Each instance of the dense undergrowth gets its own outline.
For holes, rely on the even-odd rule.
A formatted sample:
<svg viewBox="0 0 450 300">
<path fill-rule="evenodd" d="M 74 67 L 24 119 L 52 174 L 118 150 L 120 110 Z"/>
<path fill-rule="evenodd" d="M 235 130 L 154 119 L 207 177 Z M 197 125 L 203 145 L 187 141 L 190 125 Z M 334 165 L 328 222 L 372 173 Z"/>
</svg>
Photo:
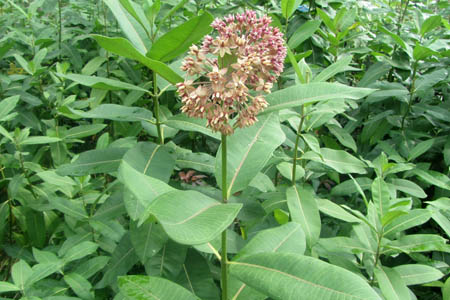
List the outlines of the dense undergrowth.
<svg viewBox="0 0 450 300">
<path fill-rule="evenodd" d="M 450 299 L 450 246 L 450 95 L 449 91 L 450 5 L 447 1 L 300 1 L 86 0 L 1 0 L 0 5 L 0 287 L 1 299 L 330 299 Z M 190 47 L 212 31 L 212 20 L 247 10 L 272 17 L 272 25 L 284 34 L 287 50 L 283 72 L 265 98 L 269 105 L 251 127 L 237 128 L 226 139 L 206 126 L 206 120 L 190 118 L 180 112 L 182 104 L 175 86 L 188 76 L 179 68 Z M 206 78 L 190 77 L 199 83 Z"/>
</svg>

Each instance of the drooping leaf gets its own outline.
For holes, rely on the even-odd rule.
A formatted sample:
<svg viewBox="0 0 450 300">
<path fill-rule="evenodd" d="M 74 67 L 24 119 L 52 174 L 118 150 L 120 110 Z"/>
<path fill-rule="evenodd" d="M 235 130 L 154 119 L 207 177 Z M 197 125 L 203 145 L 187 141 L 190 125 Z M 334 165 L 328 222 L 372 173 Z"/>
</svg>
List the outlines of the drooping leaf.
<svg viewBox="0 0 450 300">
<path fill-rule="evenodd" d="M 180 130 L 191 131 L 199 132 L 216 139 L 220 140 L 220 134 L 211 130 L 211 129 L 206 127 L 206 119 L 192 118 L 188 117 L 183 114 L 177 114 L 164 122 L 164 124 L 170 127 L 175 128 Z"/>
<path fill-rule="evenodd" d="M 182 270 L 179 274 L 175 282 L 181 285 L 191 292 L 195 296 L 205 300 L 215 300 L 219 299 L 219 289 L 213 279 L 207 260 L 193 248 L 189 248 L 187 252 L 186 260 L 184 261 Z"/>
<path fill-rule="evenodd" d="M 265 96 L 269 106 L 266 110 L 263 111 L 263 114 L 288 108 L 298 107 L 304 104 L 330 100 L 352 99 L 354 100 L 362 98 L 376 91 L 372 89 L 351 87 L 337 83 L 317 82 L 312 83 L 297 85 L 286 88 Z"/>
<path fill-rule="evenodd" d="M 146 43 L 143 38 L 139 31 L 139 25 L 136 21 L 134 25 L 128 16 L 127 16 L 123 7 L 118 0 L 105 0 L 105 2 L 108 6 L 114 15 L 120 26 L 125 34 L 131 42 L 139 51 L 141 53 L 145 54 L 147 51 Z"/>
<path fill-rule="evenodd" d="M 129 199 L 125 196 L 125 206 L 131 218 L 134 220 L 141 218 L 140 224 L 145 221 L 149 216 L 149 212 L 145 211 L 148 207 L 157 197 L 174 189 L 162 181 L 152 177 L 147 176 L 130 166 L 126 161 L 122 161 L 119 170 L 119 179 L 126 187 L 132 195 L 133 199 Z"/>
<path fill-rule="evenodd" d="M 293 221 L 300 224 L 305 234 L 307 243 L 310 248 L 316 243 L 319 238 L 321 225 L 319 210 L 311 187 L 307 186 L 299 186 L 295 185 L 287 189 L 286 193 L 290 215 Z"/>
<path fill-rule="evenodd" d="M 60 166 L 57 170 L 57 174 L 64 176 L 68 175 L 75 176 L 81 176 L 90 174 L 101 173 L 105 173 L 110 172 L 117 171 L 121 160 L 127 150 L 126 148 L 106 148 L 108 149 L 91 150 L 81 153 L 79 157 L 72 163 L 67 164 Z"/>
<path fill-rule="evenodd" d="M 371 189 L 372 193 L 372 198 L 376 208 L 380 216 L 382 217 L 388 213 L 390 205 L 390 199 L 389 188 L 388 186 L 381 177 L 378 177 L 373 181 Z"/>
<path fill-rule="evenodd" d="M 125 234 L 114 250 L 111 258 L 105 268 L 105 272 L 101 281 L 97 283 L 96 288 L 103 288 L 111 284 L 116 284 L 117 278 L 118 276 L 125 275 L 133 266 L 139 259 L 134 250 L 133 244 L 131 243 L 129 234 Z"/>
<path fill-rule="evenodd" d="M 139 143 L 133 148 L 127 151 L 123 158 L 124 161 L 136 170 L 148 176 L 155 178 L 164 182 L 168 182 L 173 170 L 175 163 L 173 152 L 173 150 L 165 146 L 155 144 L 148 142 L 143 143 Z"/>
<path fill-rule="evenodd" d="M 299 0 L 282 0 L 281 3 L 281 10 L 282 14 L 285 19 L 289 19 L 289 18 L 297 8 L 300 4 L 303 1 Z"/>
<path fill-rule="evenodd" d="M 441 17 L 440 15 L 436 15 L 428 18 L 424 21 L 420 29 L 420 33 L 422 36 L 429 32 L 435 28 L 441 25 Z"/>
<path fill-rule="evenodd" d="M 377 280 L 381 290 L 386 299 L 387 300 L 396 300 L 409 299 L 410 297 L 409 291 L 405 283 L 398 273 L 393 269 L 385 267 L 378 267 L 374 269 L 374 274 Z"/>
<path fill-rule="evenodd" d="M 120 290 L 126 299 L 131 300 L 168 300 L 172 299 L 183 300 L 200 300 L 200 299 L 181 286 L 176 284 L 171 281 L 162 278 L 139 275 L 130 275 L 117 278 Z"/>
<path fill-rule="evenodd" d="M 227 138 L 227 191 L 229 196 L 236 192 L 245 189 L 252 180 L 261 170 L 267 162 L 276 148 L 281 145 L 285 138 L 283 131 L 281 130 L 278 118 L 278 114 L 272 114 L 259 118 L 258 122 L 253 126 L 238 130 L 232 135 Z M 219 148 L 216 157 L 216 181 L 221 187 L 222 177 L 222 160 L 221 158 L 222 148 Z"/>
<path fill-rule="evenodd" d="M 139 107 L 130 107 L 114 104 L 103 104 L 87 112 L 76 110 L 71 109 L 72 113 L 79 116 L 83 118 L 104 119 L 129 122 L 151 121 L 153 118 L 152 112 L 146 109 Z"/>
<path fill-rule="evenodd" d="M 302 157 L 302 159 L 306 159 L 316 161 L 321 163 L 335 170 L 340 173 L 345 174 L 351 173 L 366 174 L 366 167 L 365 163 L 348 153 L 344 151 L 340 150 L 336 150 L 328 148 L 321 148 L 322 157 L 314 152 L 310 151 L 306 152 Z"/>
<path fill-rule="evenodd" d="M 59 76 L 73 81 L 80 84 L 94 88 L 98 89 L 107 90 L 124 90 L 122 89 L 130 90 L 134 90 L 138 91 L 147 92 L 147 90 L 137 86 L 131 84 L 116 80 L 94 76 L 90 76 L 77 74 L 58 74 Z"/>
<path fill-rule="evenodd" d="M 410 211 L 407 215 L 404 215 L 399 217 L 391 223 L 386 226 L 383 233 L 387 236 L 390 234 L 393 234 L 422 224 L 426 222 L 430 219 L 432 212 L 428 210 L 424 209 L 415 209 Z"/>
<path fill-rule="evenodd" d="M 162 36 L 153 44 L 151 49 L 148 54 L 148 57 L 163 62 L 169 61 L 186 51 L 192 45 L 196 43 L 205 35 L 209 33 L 213 29 L 209 25 L 214 19 L 210 13 L 206 12 L 201 15 L 193 18 L 177 27 L 174 28 Z"/>
<path fill-rule="evenodd" d="M 406 285 L 416 285 L 434 281 L 438 280 L 444 276 L 442 272 L 435 268 L 427 265 L 419 264 L 403 264 L 393 268 L 400 276 L 402 278 Z"/>
<path fill-rule="evenodd" d="M 263 253 L 244 257 L 238 261 L 230 263 L 230 274 L 238 278 L 250 286 L 264 293 L 274 299 L 285 300 L 312 299 L 332 300 L 337 299 L 354 299 L 379 300 L 381 299 L 378 295 L 362 278 L 355 274 L 342 268 L 326 263 L 315 258 L 286 253 Z"/>
<path fill-rule="evenodd" d="M 192 245 L 205 243 L 211 240 L 218 235 L 230 225 L 236 216 L 242 206 L 241 204 L 222 204 L 196 191 L 183 191 L 175 190 L 163 194 L 154 200 L 147 210 L 156 217 L 170 237 L 178 243 Z"/>
<path fill-rule="evenodd" d="M 121 56 L 138 61 L 152 70 L 156 72 L 165 79 L 169 82 L 173 84 L 183 81 L 183 78 L 165 64 L 161 62 L 151 59 L 147 57 L 141 53 L 127 40 L 123 38 L 112 38 L 106 37 L 99 35 L 92 35 L 100 45 L 108 51 Z"/>
<path fill-rule="evenodd" d="M 313 35 L 320 26 L 321 22 L 320 20 L 311 20 L 306 22 L 295 31 L 289 39 L 288 44 L 291 49 L 294 49 L 302 43 Z"/>
</svg>

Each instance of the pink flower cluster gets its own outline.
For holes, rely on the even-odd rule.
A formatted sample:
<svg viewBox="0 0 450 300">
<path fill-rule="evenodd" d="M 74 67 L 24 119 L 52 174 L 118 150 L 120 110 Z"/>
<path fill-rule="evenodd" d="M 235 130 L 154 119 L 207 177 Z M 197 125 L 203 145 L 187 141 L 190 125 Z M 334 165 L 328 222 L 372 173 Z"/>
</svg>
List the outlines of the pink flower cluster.
<svg viewBox="0 0 450 300">
<path fill-rule="evenodd" d="M 194 45 L 190 47 L 189 56 L 184 59 L 181 69 L 186 71 L 188 75 L 197 77 L 199 81 L 187 80 L 176 85 L 183 104 L 181 110 L 189 116 L 207 119 L 207 126 L 226 135 L 233 134 L 233 128 L 228 121 L 236 117 L 235 126 L 242 128 L 253 125 L 257 120 L 256 115 L 268 105 L 260 92 L 270 93 L 273 83 L 283 70 L 283 64 L 286 53 L 282 33 L 276 28 L 269 26 L 271 19 L 266 16 L 258 18 L 254 11 L 247 11 L 243 14 L 229 15 L 222 20 L 216 18 L 211 25 L 218 33 L 215 38 L 209 35 L 205 36 L 201 48 Z M 257 94 L 250 95 L 251 90 L 256 90 Z"/>
</svg>

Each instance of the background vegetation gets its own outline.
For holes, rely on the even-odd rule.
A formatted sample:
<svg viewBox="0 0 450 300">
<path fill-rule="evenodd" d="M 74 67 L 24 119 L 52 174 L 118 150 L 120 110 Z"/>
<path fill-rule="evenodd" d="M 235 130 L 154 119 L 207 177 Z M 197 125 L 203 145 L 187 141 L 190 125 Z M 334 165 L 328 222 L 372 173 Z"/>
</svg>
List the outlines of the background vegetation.
<svg viewBox="0 0 450 300">
<path fill-rule="evenodd" d="M 229 299 L 450 299 L 450 246 L 450 103 L 449 99 L 450 5 L 447 1 L 374 0 L 370 1 L 289 1 L 97 0 L 0 0 L 0 294 L 5 299 L 220 299 L 220 232 L 227 229 L 230 266 Z M 284 34 L 289 51 L 282 76 L 266 98 L 270 105 L 254 126 L 237 131 L 228 141 L 228 165 L 229 204 L 218 204 L 221 198 L 220 136 L 204 126 L 206 122 L 179 114 L 180 102 L 173 85 L 185 76 L 179 68 L 188 48 L 211 30 L 208 25 L 213 18 L 250 9 L 269 15 Z"/>
</svg>

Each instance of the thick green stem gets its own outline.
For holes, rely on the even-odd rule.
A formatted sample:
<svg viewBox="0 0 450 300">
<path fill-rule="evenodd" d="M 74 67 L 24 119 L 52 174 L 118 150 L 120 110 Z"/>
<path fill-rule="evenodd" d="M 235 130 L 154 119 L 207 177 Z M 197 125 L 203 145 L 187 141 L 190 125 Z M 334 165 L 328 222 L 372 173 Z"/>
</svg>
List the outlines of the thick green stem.
<svg viewBox="0 0 450 300">
<path fill-rule="evenodd" d="M 153 71 L 153 90 L 154 112 L 156 120 L 156 124 L 158 136 L 158 141 L 160 145 L 164 144 L 164 139 L 162 130 L 161 126 L 160 117 L 159 98 L 158 94 L 157 79 L 156 73 L 157 72 Z"/>
<path fill-rule="evenodd" d="M 401 124 L 401 128 L 403 131 L 404 127 L 405 120 L 411 109 L 412 104 L 414 99 L 414 95 L 416 76 L 418 64 L 418 61 L 415 61 L 413 69 L 413 74 L 412 72 L 410 91 L 410 96 L 407 109 L 405 113 L 402 118 Z"/>
<path fill-rule="evenodd" d="M 302 105 L 301 108 L 301 118 L 297 131 L 295 144 L 294 149 L 293 165 L 292 172 L 292 185 L 295 185 L 296 167 L 297 160 L 298 154 L 298 145 L 305 117 L 304 112 L 304 105 Z"/>
<path fill-rule="evenodd" d="M 62 35 L 62 5 L 61 1 L 63 0 L 58 0 L 58 14 L 59 18 L 58 23 L 59 21 L 58 34 L 59 34 L 58 39 L 59 61 L 60 59 L 61 61 L 61 53 Z"/>
<path fill-rule="evenodd" d="M 381 232 L 377 234 L 378 239 L 377 242 L 377 248 L 375 256 L 374 266 L 374 270 L 376 268 L 379 262 L 380 253 L 381 247 L 381 242 L 383 235 L 383 228 Z M 375 278 L 373 275 L 371 282 L 372 285 L 373 283 Z"/>
<path fill-rule="evenodd" d="M 227 239 L 226 228 L 222 233 L 222 239 L 221 270 L 222 295 L 222 300 L 228 300 L 228 269 L 227 262 L 228 264 L 227 255 Z M 227 203 L 228 199 L 227 182 L 227 136 L 223 134 L 221 136 L 222 146 L 221 150 L 222 150 L 222 196 L 223 203 Z"/>
</svg>

